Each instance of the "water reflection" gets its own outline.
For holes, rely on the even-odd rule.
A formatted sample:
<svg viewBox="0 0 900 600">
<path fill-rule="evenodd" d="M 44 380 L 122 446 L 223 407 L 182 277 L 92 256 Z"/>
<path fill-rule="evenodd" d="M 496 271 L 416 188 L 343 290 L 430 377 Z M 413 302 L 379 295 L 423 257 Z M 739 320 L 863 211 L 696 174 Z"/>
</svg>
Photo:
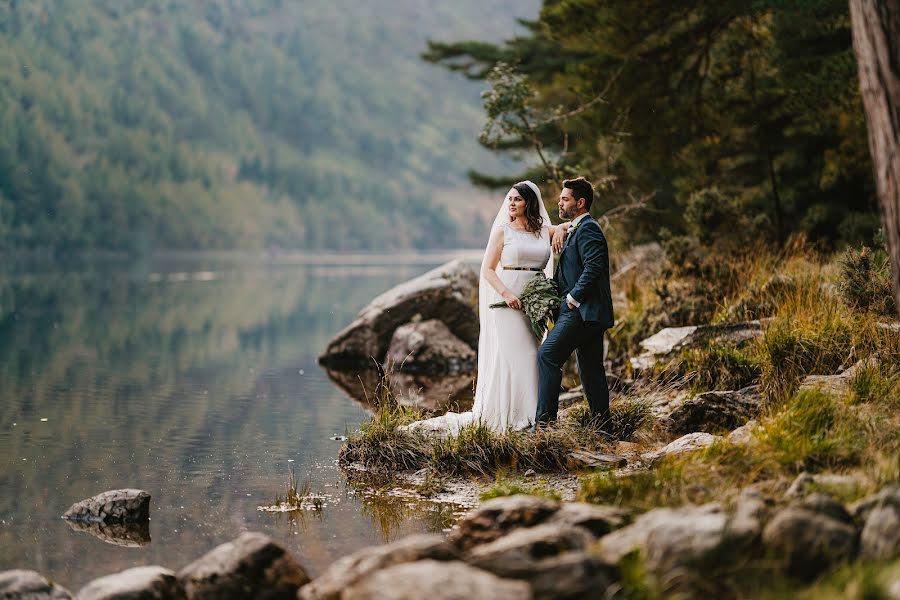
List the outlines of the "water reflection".
<svg viewBox="0 0 900 600">
<path fill-rule="evenodd" d="M 0 273 L 0 490 L 0 569 L 35 568 L 74 590 L 95 577 L 138 565 L 160 564 L 175 570 L 244 530 L 261 530 L 282 541 L 314 574 L 342 555 L 392 536 L 439 527 L 431 516 L 412 514 L 385 528 L 358 496 L 345 489 L 335 458 L 340 444 L 328 438 L 356 428 L 367 414 L 364 406 L 351 400 L 316 365 L 315 358 L 327 341 L 373 296 L 434 266 L 429 264 L 377 268 L 304 265 L 257 266 L 209 261 L 205 263 L 94 267 L 65 272 L 50 268 Z M 73 501 L 124 486 L 151 492 L 152 537 L 106 530 L 88 535 L 73 530 L 59 517 Z M 283 491 L 291 467 L 316 490 L 337 498 L 318 514 L 271 515 L 255 510 Z M 426 387 L 414 380 L 404 385 L 417 389 Z M 456 394 L 448 388 L 439 394 L 449 399 Z M 113 545 L 115 539 L 133 547 Z"/>
<path fill-rule="evenodd" d="M 66 524 L 74 531 L 87 533 L 109 544 L 126 547 L 140 547 L 149 544 L 151 540 L 149 522 L 133 523 L 120 523 L 108 524 L 97 522 L 90 522 L 65 520 Z"/>
<path fill-rule="evenodd" d="M 409 374 L 402 371 L 391 373 L 388 380 L 392 395 L 402 405 L 417 408 L 430 413 L 442 413 L 448 410 L 468 410 L 472 406 L 474 394 L 473 390 L 474 378 L 472 373 L 440 375 L 432 375 L 420 373 Z M 330 380 L 348 395 L 367 408 L 374 406 L 374 394 L 379 382 L 379 374 L 375 369 L 356 371 L 341 371 L 324 369 Z"/>
</svg>

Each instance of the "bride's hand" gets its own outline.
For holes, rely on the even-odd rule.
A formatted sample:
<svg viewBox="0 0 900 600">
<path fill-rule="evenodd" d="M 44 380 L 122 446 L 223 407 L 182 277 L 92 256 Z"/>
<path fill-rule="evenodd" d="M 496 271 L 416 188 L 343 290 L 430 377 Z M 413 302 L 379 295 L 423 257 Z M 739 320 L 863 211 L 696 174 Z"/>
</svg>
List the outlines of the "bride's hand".
<svg viewBox="0 0 900 600">
<path fill-rule="evenodd" d="M 508 291 L 501 295 L 509 308 L 517 309 L 521 309 L 522 307 L 520 299 L 515 295 Z"/>
<path fill-rule="evenodd" d="M 569 223 L 563 223 L 555 228 L 554 232 L 551 239 L 551 248 L 554 253 L 559 253 L 563 248 Z"/>
</svg>

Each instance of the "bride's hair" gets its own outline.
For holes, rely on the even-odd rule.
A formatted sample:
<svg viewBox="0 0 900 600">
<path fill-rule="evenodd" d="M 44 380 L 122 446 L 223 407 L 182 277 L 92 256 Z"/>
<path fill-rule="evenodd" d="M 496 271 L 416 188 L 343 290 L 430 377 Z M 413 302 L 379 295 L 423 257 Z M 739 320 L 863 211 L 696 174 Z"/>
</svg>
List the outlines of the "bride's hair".
<svg viewBox="0 0 900 600">
<path fill-rule="evenodd" d="M 525 216 L 528 230 L 539 235 L 542 229 L 544 220 L 541 215 L 538 197 L 529 185 L 524 182 L 519 182 L 512 186 L 526 201 Z"/>
</svg>

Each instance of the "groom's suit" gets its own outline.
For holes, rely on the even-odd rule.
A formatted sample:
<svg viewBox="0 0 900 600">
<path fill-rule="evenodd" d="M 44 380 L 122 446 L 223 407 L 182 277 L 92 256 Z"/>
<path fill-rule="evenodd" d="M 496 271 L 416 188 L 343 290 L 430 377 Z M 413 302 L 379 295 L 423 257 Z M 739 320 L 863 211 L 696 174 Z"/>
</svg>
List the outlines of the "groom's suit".
<svg viewBox="0 0 900 600">
<path fill-rule="evenodd" d="M 603 341 L 605 330 L 613 327 L 614 321 L 611 293 L 607 242 L 599 225 L 590 215 L 585 215 L 567 237 L 554 274 L 562 297 L 558 318 L 554 327 L 538 350 L 539 389 L 536 423 L 543 424 L 556 419 L 563 364 L 575 350 L 581 380 L 593 416 L 604 422 L 608 417 L 609 394 L 603 361 Z M 579 304 L 576 309 L 570 309 L 566 303 L 569 296 Z"/>
</svg>

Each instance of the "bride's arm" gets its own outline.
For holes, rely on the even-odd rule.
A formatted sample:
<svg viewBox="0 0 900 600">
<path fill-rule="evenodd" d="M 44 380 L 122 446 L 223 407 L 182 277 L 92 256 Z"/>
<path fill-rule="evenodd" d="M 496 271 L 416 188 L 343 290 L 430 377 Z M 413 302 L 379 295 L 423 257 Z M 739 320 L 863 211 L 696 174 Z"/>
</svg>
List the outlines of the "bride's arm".
<svg viewBox="0 0 900 600">
<path fill-rule="evenodd" d="M 499 263 L 503 247 L 504 233 L 502 227 L 495 227 L 491 232 L 488 244 L 481 267 L 481 275 L 502 297 L 510 308 L 521 309 L 521 304 L 519 298 L 508 289 L 500 279 L 496 269 Z"/>
</svg>

